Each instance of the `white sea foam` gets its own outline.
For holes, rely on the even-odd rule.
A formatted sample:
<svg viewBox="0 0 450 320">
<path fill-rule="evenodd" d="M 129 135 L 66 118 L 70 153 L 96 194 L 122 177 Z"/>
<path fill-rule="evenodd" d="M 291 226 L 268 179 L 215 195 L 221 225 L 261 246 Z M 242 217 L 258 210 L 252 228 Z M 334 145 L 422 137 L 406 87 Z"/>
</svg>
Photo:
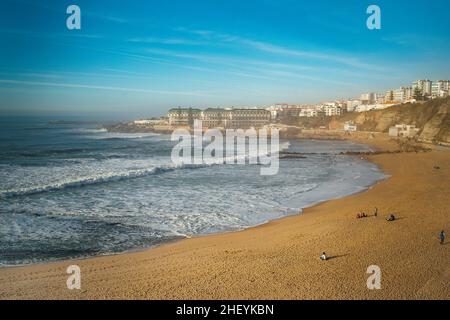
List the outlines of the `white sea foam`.
<svg viewBox="0 0 450 320">
<path fill-rule="evenodd" d="M 59 190 L 67 188 L 81 187 L 83 186 L 103 183 L 120 181 L 120 180 L 136 178 L 154 174 L 162 173 L 170 170 L 187 168 L 192 169 L 206 166 L 204 165 L 180 165 L 166 164 L 166 165 L 143 167 L 138 166 L 134 169 L 125 169 L 112 171 L 102 170 L 95 173 L 79 176 L 76 175 L 72 176 L 69 172 L 58 178 L 53 182 L 44 183 L 29 187 L 23 187 L 8 189 L 0 189 L 0 198 L 5 197 L 11 197 L 23 195 L 28 195 L 46 192 Z M 89 168 L 84 168 L 76 170 L 87 172 Z M 40 168 L 47 172 L 48 167 Z M 39 169 L 33 168 L 34 172 Z M 128 166 L 130 166 L 130 161 L 128 161 Z M 23 177 L 26 174 L 22 174 Z"/>
<path fill-rule="evenodd" d="M 100 132 L 101 134 L 93 136 L 91 136 L 91 138 L 96 139 L 141 139 L 146 138 L 159 137 L 163 135 L 156 133 L 121 133 L 109 132 L 105 131 L 107 132 Z"/>
<path fill-rule="evenodd" d="M 148 139 L 117 141 L 118 146 L 139 143 L 140 148 L 110 150 L 111 143 L 93 139 L 91 147 L 108 146 L 99 159 L 95 159 L 98 152 L 60 154 L 44 153 L 32 158 L 32 165 L 25 165 L 21 162 L 0 167 L 0 212 L 2 219 L 0 226 L 0 251 L 7 253 L 0 258 L 0 264 L 18 264 L 120 252 L 155 245 L 178 238 L 210 233 L 242 229 L 298 212 L 303 208 L 322 201 L 361 191 L 384 177 L 375 166 L 359 159 L 333 154 L 347 147 L 339 142 L 297 142 L 280 144 L 280 149 L 297 152 L 326 151 L 328 145 L 333 147 L 332 154 L 313 154 L 301 159 L 288 159 L 281 161 L 279 174 L 269 177 L 259 176 L 259 166 L 221 165 L 223 159 L 211 165 L 173 167 L 168 156 L 158 151 L 167 147 L 167 140 Z M 52 160 L 50 165 L 40 163 L 42 157 Z M 113 154 L 121 158 L 107 158 Z"/>
</svg>

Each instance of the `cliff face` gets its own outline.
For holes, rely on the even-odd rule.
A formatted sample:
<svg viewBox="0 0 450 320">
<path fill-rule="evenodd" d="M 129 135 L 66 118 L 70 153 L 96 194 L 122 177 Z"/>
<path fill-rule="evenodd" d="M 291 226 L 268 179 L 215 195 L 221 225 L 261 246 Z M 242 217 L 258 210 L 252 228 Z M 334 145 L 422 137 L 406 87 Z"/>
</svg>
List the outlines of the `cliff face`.
<svg viewBox="0 0 450 320">
<path fill-rule="evenodd" d="M 441 106 L 436 114 L 424 125 L 423 129 L 420 134 L 420 140 L 427 142 L 439 142 L 450 143 L 450 111 L 449 104 Z"/>
<path fill-rule="evenodd" d="M 394 106 L 386 109 L 359 113 L 349 113 L 336 117 L 328 118 L 328 127 L 331 129 L 343 129 L 345 121 L 352 121 L 358 125 L 358 130 L 364 131 L 383 132 L 388 132 L 389 127 L 399 124 L 412 124 L 419 128 L 419 140 L 426 142 L 450 144 L 450 97 L 443 99 L 436 99 L 423 103 L 406 104 Z M 303 127 L 306 123 L 300 120 L 299 125 Z"/>
</svg>

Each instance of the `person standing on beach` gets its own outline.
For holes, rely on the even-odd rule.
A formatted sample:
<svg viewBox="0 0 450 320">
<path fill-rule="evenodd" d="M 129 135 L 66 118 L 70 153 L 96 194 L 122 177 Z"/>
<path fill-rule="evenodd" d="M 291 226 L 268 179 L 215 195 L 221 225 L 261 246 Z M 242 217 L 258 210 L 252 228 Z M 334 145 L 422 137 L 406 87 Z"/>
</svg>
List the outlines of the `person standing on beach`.
<svg viewBox="0 0 450 320">
<path fill-rule="evenodd" d="M 324 251 L 321 256 L 320 257 L 320 258 L 322 261 L 326 261 L 327 259 L 326 253 Z"/>
<path fill-rule="evenodd" d="M 377 217 L 378 213 L 378 209 L 376 206 L 375 209 L 374 216 Z"/>
<path fill-rule="evenodd" d="M 445 234 L 444 230 L 442 230 L 439 235 L 440 243 L 440 244 L 444 244 L 445 238 Z"/>
</svg>

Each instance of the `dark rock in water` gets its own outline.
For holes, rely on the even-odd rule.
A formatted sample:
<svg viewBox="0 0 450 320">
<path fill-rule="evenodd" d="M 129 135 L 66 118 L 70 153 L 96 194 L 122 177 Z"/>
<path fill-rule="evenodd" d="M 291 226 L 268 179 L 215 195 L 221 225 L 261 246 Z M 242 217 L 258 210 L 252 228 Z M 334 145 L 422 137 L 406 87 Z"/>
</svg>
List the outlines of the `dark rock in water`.
<svg viewBox="0 0 450 320">
<path fill-rule="evenodd" d="M 151 126 L 135 125 L 137 124 L 131 123 L 118 123 L 120 124 L 104 125 L 102 127 L 110 132 L 123 133 L 152 133 L 156 132 L 158 133 L 162 133 L 164 132 L 157 131 Z"/>
<path fill-rule="evenodd" d="M 280 152 L 280 154 L 279 158 L 282 159 L 303 159 L 307 157 L 304 154 L 295 152 Z"/>
<path fill-rule="evenodd" d="M 111 124 L 102 124 L 102 128 L 107 130 L 108 132 L 121 133 L 148 133 L 167 134 L 171 134 L 175 128 L 169 125 L 165 124 L 161 125 L 157 124 L 148 124 L 136 123 L 134 121 L 130 122 L 126 122 Z"/>
<path fill-rule="evenodd" d="M 92 124 L 98 124 L 98 122 L 92 121 L 82 121 L 64 120 L 53 120 L 48 122 L 49 125 L 75 125 Z"/>
</svg>

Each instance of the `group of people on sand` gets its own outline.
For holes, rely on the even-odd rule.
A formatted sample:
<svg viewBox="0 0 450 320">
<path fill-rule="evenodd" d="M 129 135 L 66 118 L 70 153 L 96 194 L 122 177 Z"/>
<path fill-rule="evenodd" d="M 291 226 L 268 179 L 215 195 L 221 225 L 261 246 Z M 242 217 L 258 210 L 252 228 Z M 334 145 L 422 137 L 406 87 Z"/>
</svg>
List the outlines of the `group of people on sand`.
<svg viewBox="0 0 450 320">
<path fill-rule="evenodd" d="M 444 230 L 443 230 L 439 233 L 438 238 L 439 240 L 441 245 L 445 243 L 445 241 L 446 235 Z M 356 217 L 357 219 L 369 217 L 363 210 L 362 212 L 358 213 Z M 386 220 L 389 221 L 394 221 L 397 219 L 394 214 L 390 214 L 387 218 Z M 325 261 L 329 259 L 329 258 L 324 251 L 320 257 L 320 260 Z M 376 206 L 374 212 L 373 216 L 376 217 L 378 216 L 378 209 Z"/>
<path fill-rule="evenodd" d="M 359 219 L 368 217 L 369 216 L 364 213 L 366 212 L 360 212 L 362 213 L 357 213 L 356 218 Z"/>
<path fill-rule="evenodd" d="M 357 213 L 356 218 L 359 219 L 369 217 L 369 215 L 368 215 L 363 211 L 359 213 Z M 376 217 L 378 216 L 378 208 L 375 207 L 374 213 L 373 216 Z"/>
<path fill-rule="evenodd" d="M 363 211 L 359 213 L 357 213 L 356 218 L 358 219 L 370 217 Z M 394 214 L 391 213 L 386 219 L 388 221 L 395 221 L 397 219 Z M 378 209 L 376 206 L 373 215 L 373 217 L 378 217 Z"/>
</svg>

